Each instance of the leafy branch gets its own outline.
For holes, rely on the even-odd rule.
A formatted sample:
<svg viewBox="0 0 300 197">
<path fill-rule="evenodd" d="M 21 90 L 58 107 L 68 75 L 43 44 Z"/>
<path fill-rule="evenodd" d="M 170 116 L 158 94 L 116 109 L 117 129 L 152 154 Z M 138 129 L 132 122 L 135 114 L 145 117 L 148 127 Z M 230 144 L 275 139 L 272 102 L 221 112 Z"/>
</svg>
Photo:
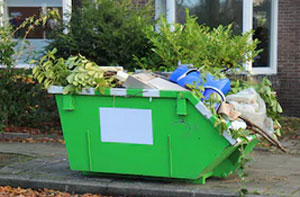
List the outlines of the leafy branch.
<svg viewBox="0 0 300 197">
<path fill-rule="evenodd" d="M 54 49 L 52 51 L 48 51 L 48 54 L 42 57 L 40 61 L 33 60 L 29 63 L 37 64 L 33 70 L 33 74 L 34 78 L 38 80 L 39 83 L 42 83 L 47 90 L 49 86 L 53 85 L 64 86 L 63 93 L 66 94 L 71 94 L 80 92 L 83 88 L 94 88 L 103 93 L 105 87 L 111 87 L 114 80 L 114 77 L 107 75 L 104 70 L 95 63 L 88 60 L 83 56 L 72 56 L 67 59 L 60 58 L 56 59 L 55 54 L 58 50 Z"/>
</svg>

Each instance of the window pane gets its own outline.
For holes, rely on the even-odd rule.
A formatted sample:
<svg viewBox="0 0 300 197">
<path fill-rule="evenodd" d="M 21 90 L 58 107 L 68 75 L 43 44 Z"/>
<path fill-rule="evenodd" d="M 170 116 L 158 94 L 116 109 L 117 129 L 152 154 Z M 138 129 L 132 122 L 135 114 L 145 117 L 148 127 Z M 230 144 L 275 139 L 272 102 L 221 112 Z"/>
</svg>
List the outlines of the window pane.
<svg viewBox="0 0 300 197">
<path fill-rule="evenodd" d="M 220 25 L 220 24 L 225 25 L 233 24 L 233 28 L 237 34 L 242 32 L 243 0 L 176 0 L 176 22 L 183 24 L 185 23 L 185 9 L 188 8 L 190 12 L 190 15 L 194 15 L 198 17 L 198 23 L 207 25 L 211 27 L 216 27 Z"/>
<path fill-rule="evenodd" d="M 25 19 L 29 17 L 34 16 L 38 17 L 42 11 L 43 7 L 8 7 L 8 10 L 9 22 L 16 28 L 22 24 L 25 20 Z M 51 23 L 52 19 L 51 18 L 48 22 L 47 20 L 47 25 L 44 27 L 38 26 L 40 27 L 35 27 L 35 29 L 28 34 L 27 38 L 30 39 L 45 39 L 47 36 L 47 32 L 51 32 L 51 27 L 53 30 L 53 26 Z M 15 37 L 22 37 L 25 35 L 26 29 L 23 28 L 16 32 Z M 62 8 L 60 7 L 55 7 L 57 9 L 62 13 Z M 47 9 L 53 9 L 54 7 L 47 7 Z"/>
<path fill-rule="evenodd" d="M 270 60 L 271 36 L 271 26 L 272 4 L 271 0 L 254 0 L 253 3 L 253 28 L 255 32 L 254 38 L 258 38 L 261 42 L 258 46 L 257 48 L 259 49 L 263 49 L 263 52 L 258 55 L 255 60 L 253 64 L 253 67 L 268 67 L 269 65 Z"/>
<path fill-rule="evenodd" d="M 38 17 L 41 12 L 45 12 L 48 9 L 57 8 L 62 15 L 63 0 L 6 0 L 5 2 L 6 6 L 7 20 L 16 28 L 28 17 L 34 16 Z M 34 54 L 35 51 L 40 51 L 44 50 L 44 47 L 48 44 L 46 39 L 49 37 L 53 30 L 59 23 L 55 23 L 53 19 L 49 19 L 45 26 L 37 26 L 28 34 L 27 38 L 28 44 L 24 49 L 22 55 L 18 61 L 16 65 L 22 65 L 27 62 L 28 56 Z M 16 38 L 21 38 L 25 35 L 26 31 L 25 29 L 20 29 L 15 35 Z"/>
</svg>

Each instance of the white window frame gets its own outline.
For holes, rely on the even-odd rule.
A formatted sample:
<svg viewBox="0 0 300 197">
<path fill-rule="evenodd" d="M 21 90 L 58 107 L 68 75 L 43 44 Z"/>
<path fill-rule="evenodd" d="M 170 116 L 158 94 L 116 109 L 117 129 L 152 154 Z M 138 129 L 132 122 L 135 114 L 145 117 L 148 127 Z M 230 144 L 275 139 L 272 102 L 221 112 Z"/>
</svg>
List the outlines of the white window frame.
<svg viewBox="0 0 300 197">
<path fill-rule="evenodd" d="M 251 73 L 255 75 L 261 74 L 268 75 L 277 74 L 277 59 L 278 37 L 278 0 L 272 0 L 271 29 L 270 28 L 271 33 L 270 42 L 271 43 L 270 48 L 270 58 L 269 67 L 252 67 L 252 62 L 249 62 L 244 65 L 246 69 Z M 156 19 L 163 13 L 165 9 L 166 18 L 167 22 L 171 24 L 176 22 L 176 4 L 175 0 L 156 0 Z M 253 29 L 253 0 L 243 0 L 243 33 L 248 32 Z M 165 4 L 165 8 L 161 9 L 162 4 Z"/>
<path fill-rule="evenodd" d="M 3 26 L 4 25 L 4 21 L 3 20 L 6 16 L 5 2 L 4 1 L 6 0 L 0 0 L 0 26 Z"/>
<path fill-rule="evenodd" d="M 269 67 L 260 67 L 253 68 L 251 64 L 252 69 L 250 71 L 251 73 L 256 74 L 269 74 L 267 75 L 277 74 L 277 58 L 278 38 L 278 0 L 272 0 L 271 11 L 271 25 L 270 32 L 272 32 L 270 38 L 270 46 L 269 57 L 270 55 Z M 248 1 L 250 2 L 248 6 L 251 6 L 250 9 L 252 13 L 251 14 L 251 22 L 253 19 L 253 0 L 244 0 L 244 4 Z M 249 8 L 245 7 L 244 10 L 248 10 Z M 253 25 L 254 24 L 250 25 L 253 26 Z"/>
<path fill-rule="evenodd" d="M 70 18 L 72 11 L 72 0 L 62 0 L 62 11 L 64 24 L 69 22 L 71 18 Z M 5 3 L 9 0 L 0 0 L 0 26 L 6 25 L 4 24 L 4 20 L 3 22 L 1 16 L 2 15 L 6 18 L 8 18 L 7 13 L 7 3 Z M 27 64 L 23 63 L 25 64 L 19 64 L 15 65 L 15 68 L 32 68 L 32 65 Z M 25 7 L 30 7 L 32 6 L 25 4 L 27 3 L 25 3 L 19 4 L 14 6 L 16 7 L 20 7 L 18 6 Z M 42 4 L 41 7 L 51 7 L 51 5 L 47 5 L 46 3 L 44 4 Z M 66 29 L 65 28 L 64 33 L 68 33 L 68 29 Z M 1 65 L 0 64 L 0 68 L 2 68 L 5 66 Z M 46 40 L 45 38 L 44 40 Z"/>
</svg>

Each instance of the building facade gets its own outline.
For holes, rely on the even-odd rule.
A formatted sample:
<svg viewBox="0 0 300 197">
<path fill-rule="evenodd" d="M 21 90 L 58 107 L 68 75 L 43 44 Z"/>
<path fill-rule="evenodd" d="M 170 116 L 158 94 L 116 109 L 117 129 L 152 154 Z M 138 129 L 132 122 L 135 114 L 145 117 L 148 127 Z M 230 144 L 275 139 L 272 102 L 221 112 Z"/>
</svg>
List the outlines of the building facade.
<svg viewBox="0 0 300 197">
<path fill-rule="evenodd" d="M 277 86 L 278 94 L 281 103 L 284 109 L 286 114 L 300 117 L 300 0 L 279 0 L 278 13 L 278 67 L 278 71 L 276 75 L 278 82 Z"/>
<path fill-rule="evenodd" d="M 279 100 L 284 110 L 284 115 L 295 116 L 300 116 L 300 0 L 156 0 L 156 17 L 162 15 L 166 16 L 167 20 L 171 23 L 175 22 L 184 23 L 185 12 L 185 8 L 189 8 L 190 14 L 197 16 L 199 24 L 205 24 L 214 27 L 220 24 L 224 25 L 233 24 L 233 28 L 237 33 L 249 31 L 253 29 L 255 33 L 254 37 L 259 39 L 261 42 L 258 47 L 264 50 L 252 63 L 245 65 L 247 69 L 258 78 L 266 75 L 273 83 L 273 85 L 277 92 Z"/>
<path fill-rule="evenodd" d="M 19 26 L 26 18 L 34 15 L 37 16 L 44 12 L 48 9 L 54 8 L 58 9 L 63 16 L 64 22 L 69 20 L 67 13 L 71 13 L 72 5 L 72 0 L 0 0 L 0 25 L 4 25 L 3 22 L 4 20 L 7 21 L 14 26 Z M 27 55 L 35 51 L 43 50 L 43 49 L 48 43 L 48 32 L 51 28 L 50 20 L 46 28 L 38 27 L 28 35 L 27 40 L 30 44 L 24 51 L 24 55 L 20 58 L 16 67 L 28 67 L 28 64 L 25 63 Z M 19 30 L 15 36 L 20 38 L 23 34 L 22 30 Z"/>
<path fill-rule="evenodd" d="M 255 30 L 255 37 L 262 41 L 258 47 L 264 50 L 255 60 L 253 63 L 246 64 L 245 67 L 256 76 L 260 77 L 265 75 L 269 77 L 278 93 L 278 97 L 286 115 L 296 116 L 300 116 L 300 0 L 155 0 L 155 7 L 156 17 L 166 16 L 168 22 L 172 23 L 176 22 L 180 23 L 184 23 L 185 13 L 185 9 L 188 8 L 191 15 L 197 16 L 199 24 L 205 24 L 215 28 L 220 24 L 224 25 L 233 24 L 233 28 L 235 32 L 240 33 Z M 70 13 L 72 9 L 72 4 L 80 4 L 80 0 L 0 0 L 0 8 L 5 17 L 9 19 L 12 23 L 18 23 L 19 20 L 32 14 L 37 14 L 45 9 L 54 7 L 60 9 L 63 14 Z M 30 35 L 29 40 L 35 50 L 41 48 L 46 45 L 47 35 L 42 29 L 34 34 Z M 146 3 L 150 0 L 132 0 Z M 22 67 L 22 59 L 18 65 Z M 64 21 L 68 20 L 65 15 Z"/>
</svg>

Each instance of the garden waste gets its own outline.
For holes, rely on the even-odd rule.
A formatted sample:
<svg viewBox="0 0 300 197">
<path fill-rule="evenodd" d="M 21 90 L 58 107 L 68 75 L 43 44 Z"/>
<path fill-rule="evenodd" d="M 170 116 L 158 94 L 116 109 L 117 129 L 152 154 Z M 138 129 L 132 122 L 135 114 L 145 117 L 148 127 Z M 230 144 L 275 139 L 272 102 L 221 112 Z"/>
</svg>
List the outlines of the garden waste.
<svg viewBox="0 0 300 197">
<path fill-rule="evenodd" d="M 129 175 L 148 176 L 162 178 L 181 179 L 191 182 L 204 184 L 207 177 L 227 177 L 241 166 L 243 158 L 249 154 L 258 142 L 257 134 L 261 136 L 284 151 L 278 140 L 265 131 L 267 127 L 256 120 L 256 113 L 246 117 L 239 105 L 249 104 L 254 110 L 267 120 L 264 102 L 254 91 L 243 95 L 243 91 L 231 96 L 233 98 L 244 98 L 240 100 L 230 100 L 231 83 L 228 78 L 217 76 L 207 73 L 202 73 L 195 68 L 180 66 L 172 73 L 154 73 L 150 71 L 138 71 L 134 73 L 127 72 L 121 67 L 101 67 L 82 56 L 71 57 L 62 64 L 58 61 L 50 68 L 52 53 L 47 60 L 34 68 L 33 75 L 47 88 L 48 92 L 55 95 L 66 144 L 70 166 L 71 169 L 81 171 L 85 174 L 105 173 Z M 59 76 L 53 79 L 52 75 Z"/>
<path fill-rule="evenodd" d="M 122 86 L 128 89 L 147 89 L 170 90 L 187 91 L 193 86 L 197 88 L 203 85 L 204 89 L 202 93 L 204 97 L 201 99 L 204 103 L 209 100 L 212 94 L 218 95 L 221 99 L 219 104 L 215 104 L 214 108 L 216 109 L 217 113 L 221 115 L 231 122 L 230 130 L 246 129 L 253 126 L 260 131 L 258 134 L 267 139 L 271 143 L 275 145 L 284 151 L 285 151 L 276 138 L 274 131 L 273 120 L 266 115 L 266 104 L 257 92 L 252 88 L 245 89 L 235 94 L 224 96 L 230 92 L 230 80 L 226 78 L 219 79 L 207 73 L 203 74 L 197 69 L 187 65 L 180 65 L 175 71 L 171 73 L 168 80 L 163 79 L 164 76 L 147 71 L 142 71 L 133 74 L 129 74 L 123 71 L 118 71 L 116 78 L 121 82 Z M 259 131 L 254 130 L 255 134 Z"/>
<path fill-rule="evenodd" d="M 244 144 L 242 140 L 235 139 L 227 130 L 220 130 L 215 124 L 217 117 L 201 100 L 197 95 L 185 88 L 167 80 L 162 76 L 146 71 L 126 75 L 125 72 L 109 72 L 113 74 L 110 86 L 106 87 L 102 92 L 94 88 L 84 88 L 75 94 L 63 94 L 63 86 L 51 86 L 47 91 L 55 95 L 60 116 L 71 170 L 79 170 L 88 175 L 98 175 L 102 173 L 125 175 L 150 176 L 160 179 L 164 178 L 204 184 L 207 178 L 212 176 L 219 177 L 226 177 L 233 173 L 240 166 L 242 157 L 250 152 L 254 148 L 258 141 L 254 135 L 250 136 L 249 143 Z M 242 145 L 246 149 L 243 154 L 240 150 Z M 107 76 L 106 72 L 101 72 L 102 76 Z M 84 71 L 91 68 L 86 65 Z M 118 83 L 118 87 L 112 85 Z M 122 79 L 116 82 L 117 78 Z"/>
</svg>

